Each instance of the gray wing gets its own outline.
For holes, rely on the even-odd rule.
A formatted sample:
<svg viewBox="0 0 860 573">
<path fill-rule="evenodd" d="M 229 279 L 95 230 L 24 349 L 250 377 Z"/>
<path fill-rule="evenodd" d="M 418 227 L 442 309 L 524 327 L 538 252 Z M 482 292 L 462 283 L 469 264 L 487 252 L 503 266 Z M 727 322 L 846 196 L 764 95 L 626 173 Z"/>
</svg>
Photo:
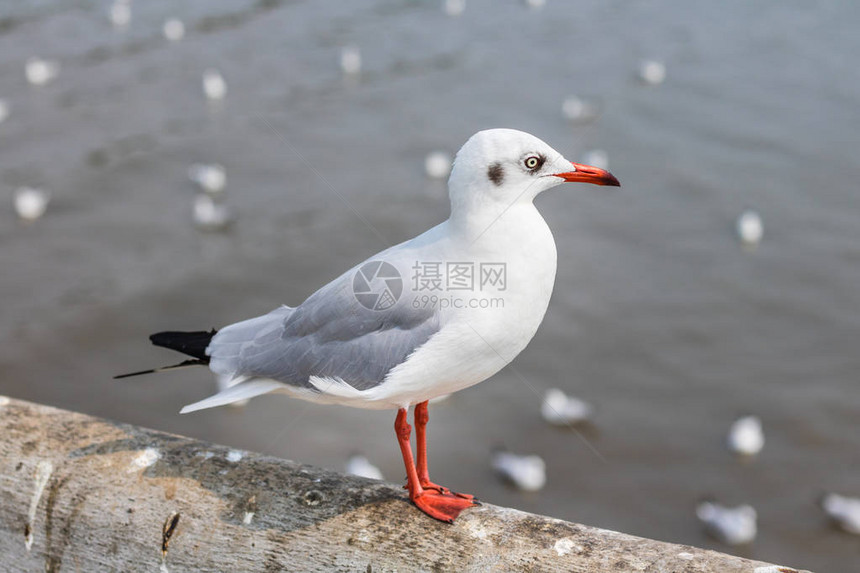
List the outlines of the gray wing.
<svg viewBox="0 0 860 573">
<path fill-rule="evenodd" d="M 354 294 L 353 282 L 357 267 L 318 290 L 297 308 L 282 307 L 262 316 L 225 327 L 218 332 L 207 349 L 211 370 L 224 375 L 268 378 L 299 387 L 316 389 L 309 381 L 310 376 L 339 378 L 357 390 L 365 390 L 380 384 L 391 369 L 406 360 L 409 355 L 440 329 L 439 311 L 433 308 L 414 309 L 407 300 L 401 300 L 386 310 L 374 310 L 361 304 Z"/>
</svg>

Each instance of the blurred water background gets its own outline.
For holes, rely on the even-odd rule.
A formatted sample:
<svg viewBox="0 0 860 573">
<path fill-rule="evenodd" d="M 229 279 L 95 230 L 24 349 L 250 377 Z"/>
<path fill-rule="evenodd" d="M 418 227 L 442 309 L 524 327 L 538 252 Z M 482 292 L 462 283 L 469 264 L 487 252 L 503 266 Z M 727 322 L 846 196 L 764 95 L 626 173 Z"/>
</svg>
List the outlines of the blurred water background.
<svg viewBox="0 0 860 573">
<path fill-rule="evenodd" d="M 832 530 L 814 501 L 825 489 L 860 496 L 860 208 L 856 154 L 860 144 L 859 5 L 842 2 L 549 2 L 539 10 L 514 1 L 467 0 L 463 14 L 451 18 L 436 0 L 133 2 L 127 27 L 111 26 L 109 0 L 0 2 L 0 95 L 10 114 L 0 126 L 0 393 L 338 469 L 352 452 L 362 451 L 394 482 L 404 475 L 393 433 L 393 413 L 317 406 L 280 397 L 180 417 L 178 408 L 215 392 L 212 376 L 198 369 L 116 383 L 113 374 L 174 362 L 176 355 L 148 346 L 147 335 L 158 330 L 213 328 L 299 301 L 348 267 L 443 220 L 448 212 L 445 184 L 423 175 L 424 156 L 435 149 L 453 152 L 476 130 L 506 126 L 530 131 L 575 161 L 592 148 L 605 149 L 622 189 L 564 185 L 537 199 L 558 243 L 559 272 L 549 312 L 539 333 L 512 368 L 431 408 L 430 451 L 434 479 L 486 501 L 662 540 L 686 543 L 821 571 L 854 572 L 860 559 L 857 538 Z M 190 224 L 194 190 L 185 173 L 194 162 L 220 162 L 227 170 L 227 199 L 239 217 L 227 233 L 203 233 Z M 728 548 L 707 538 L 695 518 L 694 505 L 703 496 L 756 506 L 759 538 L 748 547 Z M 549 482 L 540 493 L 518 493 L 497 480 L 489 466 L 490 448 L 499 445 L 545 458 Z M 596 405 L 594 424 L 580 435 L 546 425 L 538 414 L 542 392 L 555 385 Z M 722 444 L 732 419 L 753 412 L 763 419 L 768 443 L 756 461 L 739 463 Z M 53 194 L 46 215 L 31 225 L 16 220 L 11 195 L 19 185 L 43 186 Z M 764 241 L 755 249 L 743 249 L 734 234 L 734 218 L 746 207 L 758 209 L 765 223 Z M 43 87 L 27 85 L 23 63 L 34 54 L 61 62 L 58 78 Z M 599 103 L 602 116 L 584 125 L 564 120 L 560 104 L 574 93 Z M 223 102 L 206 102 L 200 76 L 211 67 L 221 70 L 229 89 Z M 668 75 L 661 85 L 645 86 L 634 77 L 643 59 L 664 61 Z M 345 78 L 338 63 L 343 46 L 359 47 L 362 73 Z M 185 38 L 169 43 L 160 30 L 170 16 L 185 21 Z"/>
</svg>

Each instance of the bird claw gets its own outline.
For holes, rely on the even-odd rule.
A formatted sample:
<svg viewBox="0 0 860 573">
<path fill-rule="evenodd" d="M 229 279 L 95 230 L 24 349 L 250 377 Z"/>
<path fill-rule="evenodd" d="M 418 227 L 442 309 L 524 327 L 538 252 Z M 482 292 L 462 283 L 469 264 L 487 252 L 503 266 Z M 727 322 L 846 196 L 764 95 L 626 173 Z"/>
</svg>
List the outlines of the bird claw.
<svg viewBox="0 0 860 573">
<path fill-rule="evenodd" d="M 430 490 L 425 490 L 422 493 L 412 496 L 413 503 L 424 513 L 438 520 L 453 524 L 455 520 L 463 510 L 481 504 L 469 496 L 464 498 L 465 494 L 440 493 Z"/>
<path fill-rule="evenodd" d="M 420 483 L 422 490 L 435 490 L 438 494 L 445 495 L 452 495 L 467 500 L 474 501 L 478 506 L 480 503 L 473 495 L 454 492 L 447 488 L 428 481 L 429 482 Z M 405 484 L 402 489 L 409 489 L 409 485 Z"/>
<path fill-rule="evenodd" d="M 426 490 L 434 490 L 440 494 L 445 495 L 451 495 L 467 500 L 474 500 L 474 496 L 469 494 L 465 494 L 454 492 L 447 488 L 443 486 L 438 485 L 432 482 L 427 481 L 426 483 L 421 483 L 422 488 Z"/>
</svg>

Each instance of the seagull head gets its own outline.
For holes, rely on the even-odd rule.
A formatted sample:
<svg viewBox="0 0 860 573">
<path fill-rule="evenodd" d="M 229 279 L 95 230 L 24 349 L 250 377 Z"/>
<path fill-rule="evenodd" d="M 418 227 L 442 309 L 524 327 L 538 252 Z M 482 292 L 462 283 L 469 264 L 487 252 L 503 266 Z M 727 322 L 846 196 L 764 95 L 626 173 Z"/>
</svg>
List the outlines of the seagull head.
<svg viewBox="0 0 860 573">
<path fill-rule="evenodd" d="M 519 202 L 530 202 L 541 192 L 565 182 L 583 182 L 599 185 L 620 186 L 618 180 L 608 171 L 595 167 L 571 162 L 543 141 L 527 133 L 511 129 L 491 129 L 478 132 L 465 143 L 456 156 L 449 180 L 449 190 L 453 211 L 485 205 L 498 204 L 509 206 Z"/>
</svg>

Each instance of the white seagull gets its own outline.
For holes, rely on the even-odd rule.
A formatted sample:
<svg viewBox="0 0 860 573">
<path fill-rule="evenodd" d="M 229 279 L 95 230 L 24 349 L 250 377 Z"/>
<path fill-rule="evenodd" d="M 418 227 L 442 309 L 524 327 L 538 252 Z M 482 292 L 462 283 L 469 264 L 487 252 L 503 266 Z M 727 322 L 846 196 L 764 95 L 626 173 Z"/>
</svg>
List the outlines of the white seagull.
<svg viewBox="0 0 860 573">
<path fill-rule="evenodd" d="M 340 58 L 340 63 L 341 69 L 345 74 L 353 76 L 358 74 L 361 72 L 362 60 L 360 49 L 356 46 L 346 46 L 341 49 Z"/>
<path fill-rule="evenodd" d="M 541 414 L 544 420 L 550 424 L 558 426 L 568 426 L 582 423 L 589 420 L 593 411 L 593 407 L 588 403 L 573 396 L 566 395 L 562 390 L 556 388 L 552 388 L 546 391 L 541 407 Z"/>
<path fill-rule="evenodd" d="M 575 95 L 572 95 L 564 100 L 562 106 L 562 113 L 566 119 L 572 122 L 579 123 L 585 123 L 596 120 L 600 116 L 601 110 L 601 105 L 597 102 L 591 101 Z"/>
<path fill-rule="evenodd" d="M 500 449 L 492 454 L 492 465 L 494 470 L 507 481 L 522 491 L 535 492 L 543 488 L 546 482 L 546 465 L 543 459 L 537 455 L 520 455 Z"/>
<path fill-rule="evenodd" d="M 187 172 L 189 180 L 196 184 L 200 189 L 207 193 L 214 195 L 221 193 L 224 189 L 226 185 L 226 173 L 224 167 L 216 163 L 211 164 L 193 164 L 189 167 Z"/>
<path fill-rule="evenodd" d="M 730 427 L 727 437 L 727 445 L 730 450 L 738 455 L 751 457 L 757 455 L 763 448 L 765 442 L 765 438 L 760 418 L 753 415 L 748 415 L 737 419 Z"/>
<path fill-rule="evenodd" d="M 15 210 L 20 219 L 29 222 L 35 221 L 43 216 L 46 211 L 51 198 L 50 193 L 40 188 L 19 187 L 15 192 L 14 199 Z"/>
<path fill-rule="evenodd" d="M 860 535 L 860 498 L 854 498 L 832 493 L 828 493 L 823 496 L 820 502 L 822 508 L 831 520 L 843 530 L 849 533 Z"/>
<path fill-rule="evenodd" d="M 169 40 L 175 42 L 179 41 L 185 36 L 185 26 L 183 22 L 176 18 L 170 18 L 164 22 L 162 29 L 164 37 Z"/>
<path fill-rule="evenodd" d="M 747 209 L 737 218 L 735 226 L 737 235 L 743 243 L 748 246 L 754 246 L 760 243 L 763 237 L 764 232 L 762 219 L 758 212 L 751 209 Z"/>
<path fill-rule="evenodd" d="M 714 502 L 706 501 L 698 504 L 696 510 L 697 517 L 705 525 L 706 529 L 712 536 L 729 545 L 741 545 L 751 543 L 757 535 L 757 512 L 752 506 L 745 504 L 734 507 L 726 507 Z"/>
<path fill-rule="evenodd" d="M 226 229 L 235 222 L 236 216 L 232 209 L 224 203 L 208 194 L 201 193 L 196 195 L 194 200 L 192 213 L 195 226 L 199 229 L 205 231 L 221 231 Z"/>
<path fill-rule="evenodd" d="M 426 175 L 432 179 L 446 179 L 450 174 L 453 160 L 448 152 L 442 151 L 435 151 L 428 154 L 425 158 L 424 166 Z"/>
<path fill-rule="evenodd" d="M 118 28 L 124 28 L 130 23 L 132 14 L 131 11 L 131 5 L 130 0 L 116 0 L 112 5 L 110 9 L 110 19 L 113 25 Z"/>
<path fill-rule="evenodd" d="M 221 100 L 225 98 L 227 91 L 227 84 L 222 74 L 217 69 L 211 68 L 204 71 L 202 82 L 203 91 L 207 99 L 214 101 Z"/>
<path fill-rule="evenodd" d="M 33 85 L 41 86 L 50 82 L 58 75 L 60 68 L 59 62 L 52 60 L 45 60 L 36 56 L 27 59 L 25 66 L 25 74 L 28 82 Z"/>
<path fill-rule="evenodd" d="M 639 79 L 644 83 L 650 85 L 658 85 L 665 81 L 666 75 L 666 67 L 664 63 L 656 60 L 646 60 L 640 63 L 638 74 Z"/>
<path fill-rule="evenodd" d="M 556 272 L 556 245 L 548 226 L 532 202 L 539 193 L 568 181 L 618 186 L 618 180 L 607 171 L 565 160 L 561 154 L 533 135 L 510 129 L 494 129 L 478 132 L 459 150 L 449 178 L 450 218 L 417 237 L 387 249 L 346 271 L 295 307 L 282 306 L 264 315 L 212 331 L 156 333 L 149 338 L 154 344 L 181 352 L 192 357 L 176 367 L 199 364 L 233 379 L 231 388 L 182 409 L 183 414 L 275 392 L 319 403 L 397 411 L 395 429 L 404 462 L 411 501 L 429 516 L 452 523 L 462 510 L 477 504 L 472 495 L 455 493 L 429 480 L 426 447 L 427 404 L 430 399 L 472 386 L 497 373 L 525 348 L 542 322 L 553 289 Z M 409 406 L 414 406 L 418 457 L 413 460 L 407 416 Z"/>
</svg>

